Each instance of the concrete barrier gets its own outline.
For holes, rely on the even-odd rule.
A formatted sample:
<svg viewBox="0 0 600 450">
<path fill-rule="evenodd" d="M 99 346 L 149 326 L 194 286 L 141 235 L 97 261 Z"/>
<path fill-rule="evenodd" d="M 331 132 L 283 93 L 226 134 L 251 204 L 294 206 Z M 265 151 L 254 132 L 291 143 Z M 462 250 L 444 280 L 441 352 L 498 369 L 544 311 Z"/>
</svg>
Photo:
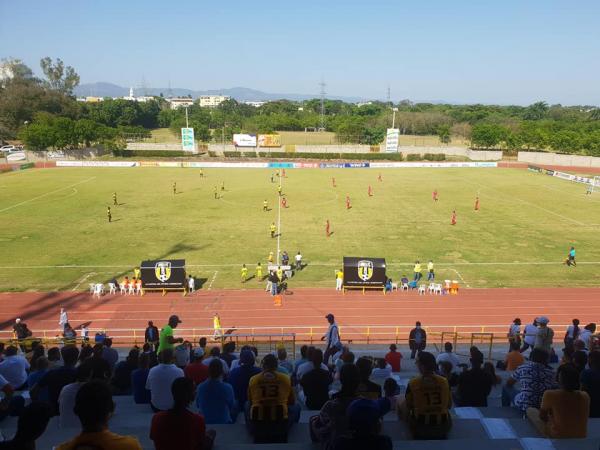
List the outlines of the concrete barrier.
<svg viewBox="0 0 600 450">
<path fill-rule="evenodd" d="M 569 155 L 546 152 L 518 152 L 518 161 L 527 163 L 551 166 L 559 166 L 582 167 L 600 168 L 600 158 L 596 157 L 576 155 Z"/>
</svg>

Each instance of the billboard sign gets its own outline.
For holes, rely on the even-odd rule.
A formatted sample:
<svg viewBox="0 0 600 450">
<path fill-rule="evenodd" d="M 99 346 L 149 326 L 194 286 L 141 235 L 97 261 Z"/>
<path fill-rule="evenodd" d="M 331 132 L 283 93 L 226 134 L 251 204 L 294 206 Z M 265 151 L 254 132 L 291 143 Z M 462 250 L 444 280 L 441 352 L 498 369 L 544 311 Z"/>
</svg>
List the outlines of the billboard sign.
<svg viewBox="0 0 600 450">
<path fill-rule="evenodd" d="M 384 258 L 358 257 L 343 257 L 343 272 L 344 276 L 343 285 L 349 287 L 384 287 L 386 279 L 386 263 Z"/>
<path fill-rule="evenodd" d="M 262 135 L 258 135 L 258 146 L 261 147 L 281 147 L 281 140 L 280 135 L 276 134 L 260 134 Z"/>
<path fill-rule="evenodd" d="M 256 135 L 244 134 L 233 134 L 233 142 L 236 147 L 257 147 L 257 139 Z"/>
<path fill-rule="evenodd" d="M 194 132 L 194 128 L 181 128 L 182 150 L 187 151 L 195 152 L 196 148 L 195 147 Z"/>
<path fill-rule="evenodd" d="M 389 153 L 397 153 L 399 144 L 399 129 L 393 128 L 389 128 L 391 129 L 387 129 L 385 151 Z"/>
<path fill-rule="evenodd" d="M 185 289 L 186 283 L 185 260 L 181 259 L 175 260 L 151 260 L 143 261 L 140 266 L 141 270 L 142 288 L 147 289 L 169 290 L 170 289 Z"/>
</svg>

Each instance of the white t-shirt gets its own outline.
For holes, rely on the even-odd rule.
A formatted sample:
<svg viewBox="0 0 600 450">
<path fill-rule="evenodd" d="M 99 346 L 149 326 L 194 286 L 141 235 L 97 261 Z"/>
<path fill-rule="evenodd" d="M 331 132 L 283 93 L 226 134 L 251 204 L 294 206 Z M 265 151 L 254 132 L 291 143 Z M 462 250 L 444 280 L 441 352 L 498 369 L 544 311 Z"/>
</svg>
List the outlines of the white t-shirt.
<svg viewBox="0 0 600 450">
<path fill-rule="evenodd" d="M 580 329 L 580 331 L 579 335 L 576 339 L 583 341 L 585 344 L 586 349 L 590 349 L 590 343 L 591 345 L 590 339 L 592 335 L 591 331 L 590 331 L 586 329 Z"/>
<path fill-rule="evenodd" d="M 303 376 L 304 375 L 314 369 L 314 365 L 313 363 L 309 361 L 299 366 L 297 370 L 297 379 L 300 380 Z M 322 363 L 320 367 L 324 370 L 328 371 L 328 367 L 326 365 Z"/>
<path fill-rule="evenodd" d="M 515 337 L 519 335 L 520 333 L 520 325 L 515 324 L 513 323 L 510 327 L 509 334 L 511 337 L 515 336 Z"/>
<path fill-rule="evenodd" d="M 459 371 L 460 368 L 457 366 L 461 363 L 460 362 L 457 356 L 453 353 L 443 352 L 438 355 L 436 359 L 436 364 L 440 365 L 438 364 L 441 362 L 446 361 L 452 364 L 452 371 L 455 372 Z"/>
<path fill-rule="evenodd" d="M 60 416 L 59 414 L 59 428 L 79 428 L 82 426 L 78 416 L 76 416 L 73 410 L 74 408 L 76 395 L 83 383 L 77 382 L 64 386 L 61 391 L 58 399 Z"/>
<path fill-rule="evenodd" d="M 523 340 L 524 340 L 524 342 L 531 346 L 535 345 L 536 337 L 538 332 L 538 328 L 534 325 L 533 324 L 529 324 L 525 326 L 524 332 L 525 336 Z"/>
<path fill-rule="evenodd" d="M 296 262 L 300 262 L 302 258 L 303 257 L 299 254 L 298 253 L 295 257 Z"/>
<path fill-rule="evenodd" d="M 572 340 L 574 337 L 575 329 L 574 325 L 570 325 L 567 329 L 567 337 L 571 338 Z M 580 335 L 583 330 L 580 327 L 578 331 Z"/>
<path fill-rule="evenodd" d="M 223 372 L 226 376 L 229 373 L 230 369 L 227 364 L 223 359 L 219 358 L 218 358 L 221 363 L 222 363 L 223 368 Z M 213 359 L 215 359 L 215 357 L 211 356 L 208 357 L 201 362 L 207 366 L 208 366 Z"/>
<path fill-rule="evenodd" d="M 188 284 L 189 288 L 193 290 L 195 286 L 195 282 L 194 278 L 189 278 L 188 280 Z"/>
<path fill-rule="evenodd" d="M 184 371 L 173 364 L 162 364 L 162 363 L 150 369 L 146 383 L 146 389 L 151 390 L 151 402 L 154 407 L 161 410 L 167 410 L 173 407 L 173 399 L 171 391 L 171 386 L 174 380 L 184 376 Z"/>
<path fill-rule="evenodd" d="M 377 367 L 372 370 L 371 374 L 371 378 L 376 379 L 386 379 L 391 377 L 392 375 L 392 369 L 390 365 L 386 363 L 386 367 L 383 369 Z"/>
<path fill-rule="evenodd" d="M 25 357 L 19 355 L 7 356 L 0 364 L 0 374 L 6 379 L 13 389 L 18 389 L 27 381 L 27 370 L 31 367 Z"/>
</svg>

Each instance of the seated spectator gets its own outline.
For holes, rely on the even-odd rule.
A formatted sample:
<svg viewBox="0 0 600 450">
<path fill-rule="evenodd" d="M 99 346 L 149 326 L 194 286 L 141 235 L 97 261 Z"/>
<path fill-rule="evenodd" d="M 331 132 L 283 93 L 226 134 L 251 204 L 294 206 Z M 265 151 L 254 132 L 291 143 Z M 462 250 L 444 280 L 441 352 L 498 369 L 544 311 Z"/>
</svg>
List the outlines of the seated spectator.
<svg viewBox="0 0 600 450">
<path fill-rule="evenodd" d="M 158 359 L 156 354 L 152 347 L 152 344 L 148 343 L 145 343 L 142 348 L 142 354 L 143 354 L 147 355 L 150 369 L 158 364 Z"/>
<path fill-rule="evenodd" d="M 179 378 L 173 381 L 171 388 L 174 403 L 172 409 L 154 414 L 150 429 L 150 437 L 154 442 L 155 450 L 211 450 L 216 434 L 214 430 L 206 430 L 204 416 L 191 412 L 188 408 L 194 399 L 195 395 L 195 387 L 193 381 L 188 378 Z"/>
<path fill-rule="evenodd" d="M 174 352 L 175 356 L 175 365 L 180 368 L 183 369 L 190 363 L 191 343 L 186 340 L 182 344 L 175 346 Z"/>
<path fill-rule="evenodd" d="M 200 413 L 204 415 L 205 420 L 207 424 L 229 424 L 233 423 L 232 417 L 238 416 L 236 411 L 237 405 L 235 400 L 232 386 L 223 381 L 223 365 L 224 361 L 218 358 L 213 358 L 208 367 L 208 379 L 202 383 L 197 388 L 196 405 Z"/>
<path fill-rule="evenodd" d="M 28 389 L 32 389 L 37 383 L 46 373 L 48 370 L 48 361 L 45 356 L 41 356 L 35 360 L 31 367 L 31 371 L 27 378 L 27 385 Z"/>
<path fill-rule="evenodd" d="M 77 336 L 75 331 L 69 323 L 65 323 L 64 325 L 63 334 L 65 344 L 75 344 L 76 336 Z"/>
<path fill-rule="evenodd" d="M 291 362 L 287 360 L 287 352 L 285 348 L 282 347 L 277 349 L 278 364 L 280 368 L 281 367 L 286 370 L 287 374 L 290 375 L 293 373 L 293 366 Z"/>
<path fill-rule="evenodd" d="M 248 403 L 245 410 L 246 418 L 250 433 L 254 435 L 255 442 L 270 442 L 283 440 L 287 439 L 287 430 L 294 423 L 298 422 L 300 417 L 300 408 L 295 402 L 295 395 L 291 385 L 290 377 L 277 371 L 278 364 L 275 355 L 268 354 L 263 358 L 262 365 L 263 371 L 250 379 L 248 391 Z"/>
<path fill-rule="evenodd" d="M 95 335 L 94 340 L 94 344 L 103 344 L 104 342 L 107 337 L 105 333 L 103 332 L 97 332 Z"/>
<path fill-rule="evenodd" d="M 523 339 L 523 346 L 520 350 L 522 354 L 524 352 L 529 348 L 533 348 L 535 344 L 538 328 L 537 319 L 534 319 L 532 323 L 525 326 L 524 330 Z"/>
<path fill-rule="evenodd" d="M 11 345 L 5 348 L 4 359 L 0 364 L 0 373 L 8 382 L 14 390 L 22 390 L 27 388 L 28 371 L 30 368 L 30 364 L 24 356 L 18 355 L 18 347 Z"/>
<path fill-rule="evenodd" d="M 25 405 L 25 399 L 19 395 L 14 395 L 14 390 L 5 378 L 0 375 L 0 391 L 3 395 L 3 397 L 0 401 L 0 421 L 9 416 L 20 416 Z"/>
<path fill-rule="evenodd" d="M 600 351 L 596 350 L 591 352 L 588 357 L 589 368 L 584 370 L 581 374 L 580 380 L 581 382 L 581 389 L 586 392 L 587 392 L 590 398 L 590 405 L 589 418 L 600 418 Z"/>
<path fill-rule="evenodd" d="M 453 367 L 449 361 L 441 361 L 438 365 L 438 375 L 439 375 L 447 379 L 450 387 L 452 388 L 458 385 L 458 374 L 452 371 Z"/>
<path fill-rule="evenodd" d="M 38 398 L 37 394 L 40 390 L 47 389 L 48 403 L 50 404 L 53 415 L 59 415 L 59 409 L 58 400 L 62 388 L 68 384 L 75 382 L 76 378 L 76 372 L 75 365 L 79 355 L 79 351 L 77 347 L 73 345 L 66 345 L 61 350 L 62 358 L 64 365 L 48 371 L 39 381 L 34 387 L 31 393 L 32 398 Z"/>
<path fill-rule="evenodd" d="M 537 318 L 538 328 L 537 334 L 535 340 L 534 349 L 539 349 L 544 351 L 550 355 L 552 348 L 554 333 L 552 328 L 548 327 L 549 319 L 543 316 Z"/>
<path fill-rule="evenodd" d="M 564 337 L 564 343 L 566 348 L 572 347 L 574 342 L 579 338 L 580 330 L 579 326 L 580 322 L 577 318 L 572 320 L 572 325 L 568 326 L 567 330 Z"/>
<path fill-rule="evenodd" d="M 14 437 L 10 440 L 0 442 L 0 450 L 35 450 L 36 446 L 35 442 L 45 431 L 51 416 L 51 412 L 50 408 L 46 403 L 40 402 L 33 402 L 24 408 L 19 416 L 17 424 L 17 429 Z"/>
<path fill-rule="evenodd" d="M 367 448 L 371 450 L 392 450 L 393 447 L 391 437 L 380 434 L 381 428 L 381 417 L 386 413 L 379 402 L 365 399 L 353 400 L 346 412 L 348 420 L 348 426 L 349 434 L 337 437 L 332 446 L 332 450 L 362 450 Z"/>
<path fill-rule="evenodd" d="M 510 351 L 506 356 L 504 362 L 505 371 L 506 370 L 511 372 L 515 370 L 525 362 L 525 360 L 520 350 L 520 345 L 516 342 L 511 342 L 510 347 Z"/>
<path fill-rule="evenodd" d="M 452 425 L 451 417 L 449 411 L 452 405 L 450 389 L 446 379 L 435 374 L 436 364 L 435 356 L 428 352 L 419 352 L 416 363 L 420 375 L 409 382 L 405 396 L 405 401 L 398 408 L 399 417 L 407 422 L 412 435 L 414 439 L 446 439 Z M 435 398 L 435 402 L 430 401 Z"/>
<path fill-rule="evenodd" d="M 545 436 L 552 439 L 568 438 L 573 439 L 586 438 L 588 417 L 590 406 L 590 398 L 586 392 L 579 390 L 579 372 L 573 365 L 563 365 L 558 369 L 559 389 L 553 390 L 546 390 L 543 395 L 540 409 L 531 407 L 527 408 L 527 416 L 539 432 Z"/>
<path fill-rule="evenodd" d="M 203 362 L 206 366 L 209 366 L 212 360 L 216 359 L 216 360 L 220 361 L 223 367 L 223 372 L 224 376 L 227 376 L 229 372 L 229 367 L 225 361 L 220 357 L 221 355 L 220 349 L 217 347 L 213 347 L 210 351 L 210 355 L 209 357 L 204 359 Z"/>
<path fill-rule="evenodd" d="M 173 350 L 168 348 L 159 353 L 159 359 L 160 363 L 149 371 L 146 383 L 146 388 L 151 392 L 151 407 L 154 412 L 170 410 L 173 405 L 173 400 L 171 392 L 171 388 L 172 382 L 176 379 L 184 376 L 183 370 L 175 366 Z"/>
<path fill-rule="evenodd" d="M 355 356 L 353 352 L 349 351 L 346 346 L 347 351 L 343 353 L 341 357 L 336 362 L 334 379 L 339 381 L 341 368 L 345 365 L 350 364 L 354 365 L 355 360 Z"/>
<path fill-rule="evenodd" d="M 90 367 L 92 375 L 91 376 L 92 379 L 106 380 L 110 379 L 111 375 L 111 370 L 110 365 L 107 360 L 103 358 L 104 350 L 104 346 L 100 344 L 96 344 L 93 348 L 93 352 L 92 356 L 83 361 L 81 365 L 86 365 Z"/>
<path fill-rule="evenodd" d="M 596 324 L 594 323 L 590 323 L 585 326 L 583 330 L 581 330 L 578 339 L 584 342 L 584 348 L 587 350 L 591 348 L 591 337 L 596 331 Z"/>
<path fill-rule="evenodd" d="M 545 391 L 556 387 L 554 372 L 547 364 L 549 355 L 544 351 L 535 347 L 531 352 L 529 360 L 515 370 L 507 381 L 502 391 L 502 406 L 514 406 L 523 412 L 530 408 L 540 408 L 542 397 Z M 520 386 L 519 390 L 515 386 L 518 382 Z"/>
<path fill-rule="evenodd" d="M 228 379 L 228 383 L 232 386 L 235 398 L 240 409 L 246 405 L 249 382 L 252 377 L 260 373 L 261 369 L 255 366 L 255 355 L 250 349 L 243 349 L 240 354 L 239 362 L 239 366 L 231 370 Z"/>
<path fill-rule="evenodd" d="M 491 380 L 492 380 L 492 386 L 494 386 L 498 385 L 502 383 L 502 378 L 496 374 L 496 371 L 494 365 L 490 362 L 488 361 L 483 364 L 483 366 L 482 370 L 489 375 Z"/>
<path fill-rule="evenodd" d="M 192 351 L 192 362 L 184 368 L 184 372 L 185 376 L 193 381 L 195 386 L 205 381 L 208 377 L 208 368 L 202 361 L 204 355 L 204 351 L 200 346 Z"/>
<path fill-rule="evenodd" d="M 146 384 L 150 369 L 149 364 L 150 360 L 148 354 L 143 353 L 139 356 L 138 363 L 138 368 L 131 373 L 131 384 L 134 401 L 137 404 L 149 404 L 151 400 L 151 392 L 146 388 Z"/>
<path fill-rule="evenodd" d="M 294 361 L 294 368 L 293 372 L 295 376 L 297 373 L 298 367 L 304 363 L 309 361 L 307 356 L 308 346 L 306 345 L 302 345 L 300 349 L 300 358 Z"/>
<path fill-rule="evenodd" d="M 75 400 L 77 393 L 83 384 L 91 380 L 91 366 L 87 365 L 80 365 L 76 370 L 76 377 L 75 382 L 68 384 L 62 388 L 58 399 L 59 407 L 59 427 L 64 428 L 79 427 L 80 423 L 78 418 L 74 412 Z"/>
<path fill-rule="evenodd" d="M 389 410 L 396 411 L 400 400 L 400 387 L 394 378 L 389 378 L 385 380 L 383 387 L 384 396 L 389 402 Z"/>
<path fill-rule="evenodd" d="M 458 358 L 454 352 L 453 354 L 453 348 L 452 343 L 446 342 L 444 345 L 444 351 L 437 356 L 436 360 L 437 366 L 443 361 L 449 362 L 452 366 L 452 372 L 457 373 L 461 371 L 459 366 L 460 362 Z"/>
<path fill-rule="evenodd" d="M 243 345 L 240 352 L 245 350 L 249 350 L 253 353 L 255 358 L 259 357 L 258 356 L 258 350 L 256 346 Z M 240 360 L 239 358 L 232 360 L 230 371 L 240 366 Z"/>
<path fill-rule="evenodd" d="M 325 403 L 329 400 L 329 387 L 333 380 L 328 370 L 321 369 L 321 365 L 323 361 L 323 352 L 319 349 L 315 349 L 312 353 L 312 361 L 313 369 L 305 374 L 300 381 L 305 397 L 305 401 L 306 407 L 310 410 L 320 410 Z"/>
<path fill-rule="evenodd" d="M 31 353 L 27 355 L 26 356 L 30 363 L 31 369 L 32 371 L 34 366 L 35 368 L 35 364 L 38 358 L 43 357 L 45 357 L 45 349 L 43 345 L 36 341 L 34 341 L 33 343 L 32 341 Z"/>
<path fill-rule="evenodd" d="M 80 363 L 84 362 L 84 361 L 93 356 L 93 348 L 91 345 L 87 344 L 83 344 L 81 347 L 79 356 L 78 361 Z"/>
<path fill-rule="evenodd" d="M 48 369 L 51 370 L 58 367 L 62 367 L 63 363 L 61 357 L 61 349 L 58 347 L 53 347 L 48 350 L 47 354 L 48 362 Z"/>
<path fill-rule="evenodd" d="M 384 358 L 377 358 L 375 361 L 375 368 L 373 368 L 371 375 L 371 379 L 384 380 L 392 376 L 392 367 L 388 364 Z"/>
<path fill-rule="evenodd" d="M 372 361 L 364 356 L 358 359 L 356 365 L 360 374 L 360 382 L 357 391 L 358 396 L 361 397 L 375 400 L 381 397 L 381 386 L 369 380 L 372 372 Z"/>
<path fill-rule="evenodd" d="M 387 278 L 385 284 L 385 291 L 387 292 L 391 292 L 392 290 L 392 283 L 393 283 L 391 278 Z"/>
<path fill-rule="evenodd" d="M 586 367 L 588 362 L 588 354 L 584 351 L 578 350 L 573 353 L 572 360 L 572 364 L 577 370 L 580 374 L 581 374 Z"/>
<path fill-rule="evenodd" d="M 397 347 L 396 344 L 391 344 L 389 347 L 389 352 L 385 356 L 385 360 L 391 367 L 393 372 L 401 372 L 401 361 L 402 357 L 403 357 L 401 353 L 397 351 Z"/>
<path fill-rule="evenodd" d="M 297 375 L 296 377 L 299 382 L 305 374 L 314 369 L 314 365 L 312 361 L 312 355 L 316 348 L 312 346 L 308 348 L 307 353 L 308 362 L 298 367 L 297 371 Z M 325 370 L 330 370 L 323 362 L 320 367 Z"/>
<path fill-rule="evenodd" d="M 467 407 L 487 407 L 487 398 L 491 391 L 493 382 L 491 376 L 482 370 L 483 356 L 481 353 L 470 358 L 471 368 L 462 372 L 458 377 L 458 385 L 455 397 L 456 406 Z"/>
<path fill-rule="evenodd" d="M 234 353 L 235 353 L 236 346 L 235 342 L 231 341 L 226 343 L 223 346 L 223 351 L 221 355 L 220 356 L 227 364 L 230 369 L 232 366 L 233 361 L 237 359 L 237 358 Z"/>
<path fill-rule="evenodd" d="M 138 347 L 131 349 L 125 361 L 122 361 L 116 364 L 111 384 L 113 389 L 113 395 L 131 395 L 131 373 L 138 368 L 139 352 Z"/>
<path fill-rule="evenodd" d="M 119 357 L 118 353 L 112 346 L 112 339 L 107 337 L 104 341 L 104 348 L 102 353 L 102 357 L 107 361 L 110 367 L 111 372 L 113 371 L 118 361 Z"/>
<path fill-rule="evenodd" d="M 74 411 L 81 423 L 81 433 L 71 440 L 58 446 L 56 450 L 102 449 L 123 450 L 143 450 L 136 437 L 118 435 L 109 431 L 108 422 L 114 411 L 115 406 L 112 397 L 110 388 L 107 383 L 100 380 L 94 380 L 83 385 L 76 394 Z"/>
</svg>

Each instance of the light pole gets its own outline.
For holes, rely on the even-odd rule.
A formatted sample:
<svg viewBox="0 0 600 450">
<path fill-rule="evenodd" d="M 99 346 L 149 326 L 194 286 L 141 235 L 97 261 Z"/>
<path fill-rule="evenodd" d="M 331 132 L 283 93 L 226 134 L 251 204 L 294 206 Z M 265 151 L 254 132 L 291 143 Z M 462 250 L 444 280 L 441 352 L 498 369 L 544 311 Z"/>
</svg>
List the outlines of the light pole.
<svg viewBox="0 0 600 450">
<path fill-rule="evenodd" d="M 185 106 L 185 110 L 186 124 L 186 128 L 189 128 L 188 117 L 188 106 Z"/>
<path fill-rule="evenodd" d="M 398 110 L 397 106 L 392 108 L 393 112 L 392 129 L 396 128 L 395 127 L 395 117 L 396 113 Z"/>
</svg>

